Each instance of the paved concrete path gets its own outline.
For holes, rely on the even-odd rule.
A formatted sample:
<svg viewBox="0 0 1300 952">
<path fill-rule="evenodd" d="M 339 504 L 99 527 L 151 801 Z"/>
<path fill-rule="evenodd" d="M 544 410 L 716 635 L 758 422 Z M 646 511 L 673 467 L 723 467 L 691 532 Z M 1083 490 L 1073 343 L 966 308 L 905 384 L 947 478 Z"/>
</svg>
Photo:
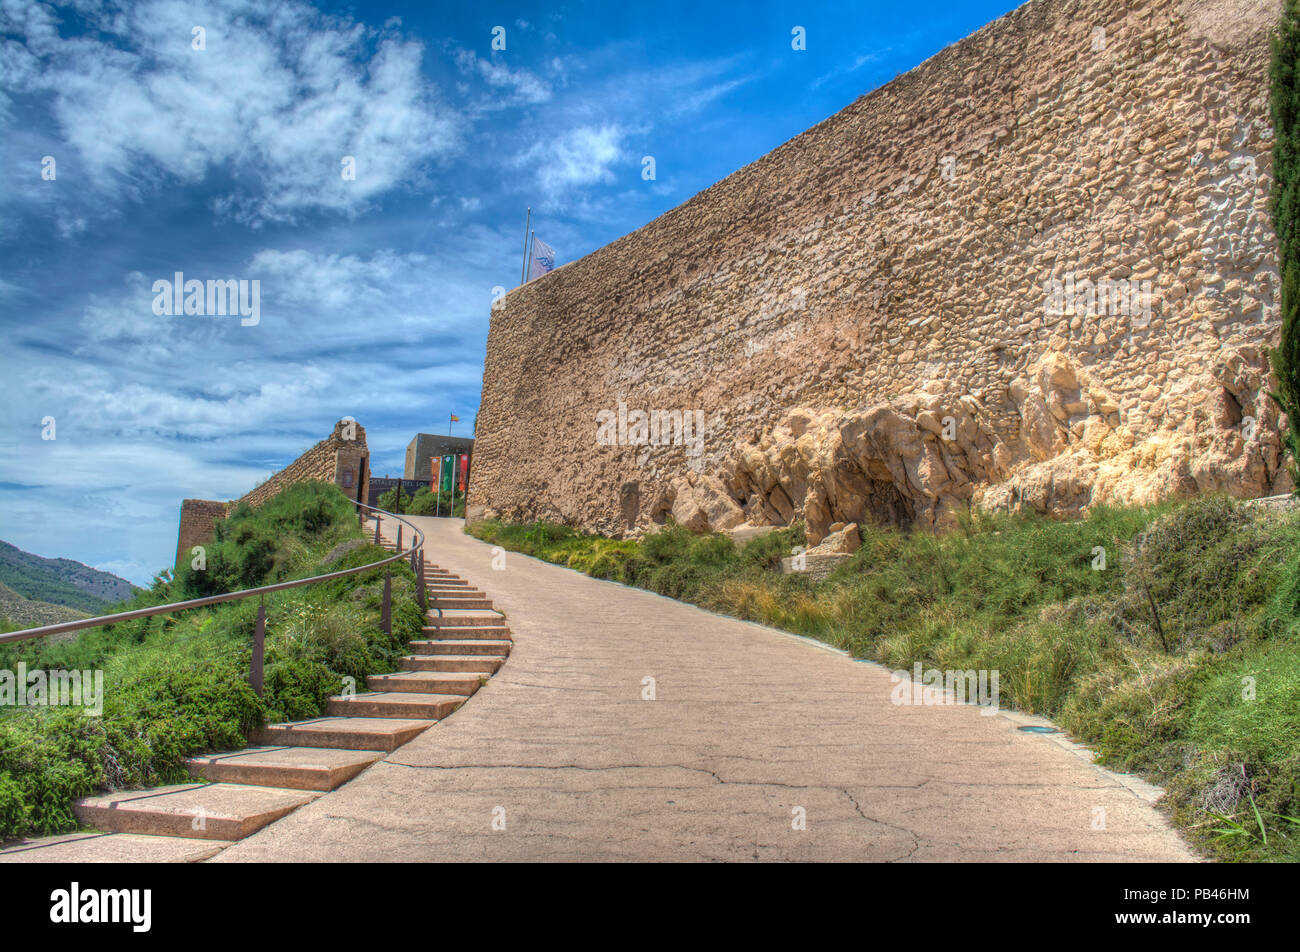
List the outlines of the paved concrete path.
<svg viewBox="0 0 1300 952">
<path fill-rule="evenodd" d="M 787 635 L 510 553 L 503 571 L 493 571 L 491 548 L 462 534 L 460 520 L 418 519 L 428 535 L 426 556 L 483 589 L 507 615 L 516 645 L 505 667 L 459 711 L 344 786 L 219 854 L 213 861 L 718 860 L 859 860 L 872 861 L 1001 860 L 1189 860 L 1194 858 L 1143 793 L 1144 786 L 1103 772 L 1048 737 L 1023 734 L 1012 720 L 965 706 L 894 706 L 889 673 Z M 642 699 L 644 678 L 655 678 L 656 700 Z M 802 810 L 807 829 L 792 828 Z"/>
</svg>

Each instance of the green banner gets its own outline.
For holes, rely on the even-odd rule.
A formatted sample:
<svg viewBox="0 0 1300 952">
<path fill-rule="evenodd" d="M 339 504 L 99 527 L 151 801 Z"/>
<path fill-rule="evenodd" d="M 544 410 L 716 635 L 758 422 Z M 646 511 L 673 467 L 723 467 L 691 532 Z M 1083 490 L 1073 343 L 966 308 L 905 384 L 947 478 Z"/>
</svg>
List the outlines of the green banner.
<svg viewBox="0 0 1300 952">
<path fill-rule="evenodd" d="M 440 492 L 451 492 L 455 484 L 455 471 L 456 457 L 453 455 L 442 456 L 442 464 L 440 484 Z"/>
</svg>

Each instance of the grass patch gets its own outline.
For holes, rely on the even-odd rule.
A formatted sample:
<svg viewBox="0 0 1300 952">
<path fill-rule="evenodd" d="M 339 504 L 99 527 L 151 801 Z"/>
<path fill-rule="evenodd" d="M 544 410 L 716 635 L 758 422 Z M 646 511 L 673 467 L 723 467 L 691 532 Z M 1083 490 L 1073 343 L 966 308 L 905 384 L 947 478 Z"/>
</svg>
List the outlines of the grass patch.
<svg viewBox="0 0 1300 952">
<path fill-rule="evenodd" d="M 1300 738 L 1300 513 L 1268 514 L 1225 498 L 1209 497 L 1174 506 L 1097 508 L 1084 520 L 1058 521 L 1032 515 L 974 515 L 944 535 L 864 527 L 861 549 L 823 580 L 774 571 L 779 561 L 805 540 L 799 525 L 736 545 L 727 535 L 696 535 L 672 524 L 638 541 L 605 539 L 553 524 L 474 523 L 469 532 L 486 542 L 732 615 L 816 638 L 898 669 L 997 670 L 1002 704 L 1052 717 L 1098 752 L 1102 762 L 1163 784 L 1174 821 L 1207 853 L 1225 860 L 1300 860 Z"/>
<path fill-rule="evenodd" d="M 258 600 L 248 599 L 0 648 L 0 669 L 14 670 L 20 661 L 30 669 L 103 670 L 105 690 L 103 716 L 88 717 L 78 708 L 0 707 L 0 839 L 76 830 L 72 801 L 99 791 L 186 781 L 183 758 L 202 751 L 242 748 L 250 731 L 264 722 L 317 717 L 350 677 L 362 691 L 366 675 L 392 671 L 423 623 L 409 564 L 393 562 L 393 635 L 379 627 L 384 569 L 268 595 L 264 697 L 257 697 L 247 683 Z M 322 482 L 291 485 L 259 509 L 238 508 L 216 526 L 204 571 L 185 565 L 173 576 L 166 571 L 125 607 L 140 608 L 357 567 L 391 554 L 364 541 L 352 506 L 338 488 Z"/>
</svg>

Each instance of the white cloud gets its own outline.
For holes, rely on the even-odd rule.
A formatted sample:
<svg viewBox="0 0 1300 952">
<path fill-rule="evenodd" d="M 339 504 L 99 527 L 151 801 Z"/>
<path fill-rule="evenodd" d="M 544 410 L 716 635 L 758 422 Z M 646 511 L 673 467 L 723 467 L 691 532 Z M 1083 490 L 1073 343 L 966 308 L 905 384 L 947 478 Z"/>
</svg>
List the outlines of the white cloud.
<svg viewBox="0 0 1300 952">
<path fill-rule="evenodd" d="M 564 92 L 548 108 L 533 112 L 527 125 L 518 128 L 504 149 L 500 130 L 481 131 L 480 136 L 493 138 L 493 148 L 483 154 L 509 169 L 524 169 L 532 180 L 529 198 L 541 207 L 583 220 L 607 220 L 611 196 L 596 194 L 595 186 L 640 182 L 640 155 L 655 152 L 656 134 L 676 137 L 684 119 L 700 113 L 757 77 L 753 74 L 735 75 L 744 58 L 736 56 L 698 62 L 678 63 L 629 73 L 623 67 L 631 52 L 625 44 L 612 44 L 584 58 L 554 56 L 546 59 L 541 67 Z M 569 79 L 569 71 L 586 82 L 578 85 Z M 466 63 L 482 62 L 466 54 Z"/>
<path fill-rule="evenodd" d="M 471 51 L 459 49 L 454 54 L 455 63 L 462 74 L 476 76 L 486 83 L 490 91 L 490 95 L 479 100 L 476 112 L 525 105 L 534 105 L 549 101 L 553 97 L 550 85 L 526 68 L 510 68 L 498 55 L 489 60 L 481 58 Z"/>
<path fill-rule="evenodd" d="M 0 199 L 21 213 L 0 207 L 0 227 L 45 222 L 64 271 L 37 276 L 19 263 L 48 253 L 38 246 L 0 261 L 0 302 L 10 305 L 9 346 L 0 350 L 0 374 L 19 426 L 0 430 L 0 466 L 23 485 L 0 489 L 1 536 L 29 549 L 48 536 L 50 525 L 78 527 L 57 554 L 116 566 L 139 582 L 172 560 L 178 502 L 184 497 L 233 498 L 322 438 L 336 419 L 351 414 L 367 427 L 375 472 L 398 472 L 411 434 L 451 408 L 469 423 L 477 397 L 493 286 L 517 282 L 523 205 L 561 207 L 537 225 L 564 256 L 628 218 L 627 208 L 673 179 L 648 187 L 640 179 L 639 157 L 682 126 L 680 116 L 704 112 L 744 82 L 738 58 L 636 71 L 637 49 L 615 42 L 572 56 L 561 41 L 541 42 L 554 17 L 540 21 L 536 44 L 512 44 L 510 54 L 474 55 L 430 38 L 464 97 L 453 112 L 421 71 L 424 53 L 394 19 L 378 29 L 314 10 L 300 1 L 83 0 L 75 23 L 66 4 L 0 2 L 0 125 Z M 162 317 L 152 314 L 152 282 L 176 271 L 194 279 L 255 279 L 261 281 L 261 323 L 243 328 L 237 318 Z M 415 194 L 408 206 L 350 222 L 321 221 L 318 210 L 349 218 L 378 210 L 381 198 L 410 184 Z M 206 201 L 238 222 L 268 226 L 254 245 L 247 230 L 173 212 L 200 210 Z M 58 418 L 58 441 L 44 444 L 32 423 L 48 413 Z M 57 154 L 58 182 L 40 182 L 37 157 Z M 190 49 L 191 26 L 206 28 L 207 50 Z M 357 158 L 357 181 L 339 175 L 344 154 Z M 480 223 L 507 217 L 509 234 Z"/>
<path fill-rule="evenodd" d="M 393 28 L 371 29 L 291 1 L 270 7 L 256 0 L 229 0 L 211 5 L 180 0 L 148 0 L 110 11 L 92 10 L 86 14 L 95 31 L 71 38 L 58 37 L 56 13 L 46 4 L 15 5 L 6 0 L 5 28 L 24 40 L 0 45 L 0 73 L 9 91 L 47 97 L 62 138 L 78 152 L 101 192 L 143 196 L 155 168 L 185 184 L 226 173 L 238 183 L 215 203 L 218 210 L 249 222 L 289 218 L 307 209 L 323 209 L 355 215 L 385 191 L 421 179 L 429 162 L 456 148 L 461 123 L 420 73 L 422 45 L 402 39 Z M 344 155 L 356 158 L 356 180 L 344 180 L 340 170 Z M 191 49 L 191 29 L 197 25 L 206 31 L 204 51 Z"/>
<path fill-rule="evenodd" d="M 809 89 L 816 89 L 828 82 L 839 79 L 857 72 L 864 66 L 881 63 L 896 50 L 896 46 L 887 46 L 868 50 L 855 56 L 851 64 L 838 66 L 813 80 L 809 85 Z M 905 39 L 909 43 L 915 39 L 915 34 Z"/>
<path fill-rule="evenodd" d="M 92 444 L 145 441 L 237 440 L 225 452 L 248 459 L 248 433 L 282 430 L 286 421 L 333 420 L 349 412 L 361 420 L 399 417 L 428 402 L 430 393 L 477 393 L 492 292 L 492 269 L 501 265 L 505 282 L 517 252 L 517 238 L 478 226 L 461 229 L 453 253 L 441 257 L 384 250 L 368 255 L 331 254 L 305 249 L 262 249 L 233 269 L 235 277 L 262 281 L 262 321 L 255 327 L 242 327 L 237 317 L 157 316 L 152 311 L 152 281 L 173 275 L 130 272 L 115 291 L 96 294 L 77 311 L 26 325 L 22 345 L 0 352 L 0 373 L 22 419 L 57 416 L 59 443 L 77 444 L 93 457 Z M 31 482 L 57 481 L 63 473 L 42 471 L 36 457 L 11 471 L 31 473 Z M 149 478 L 115 457 L 100 462 L 126 481 Z M 231 268 L 186 268 L 186 278 L 226 278 Z M 176 493 L 193 496 L 197 488 L 177 484 Z"/>
<path fill-rule="evenodd" d="M 623 145 L 624 132 L 617 124 L 608 124 L 599 126 L 581 126 L 571 129 L 559 136 L 537 141 L 515 161 L 518 165 L 532 170 L 541 189 L 550 200 L 556 200 L 575 187 L 614 182 L 615 176 L 611 168 L 615 163 L 628 160 Z"/>
</svg>

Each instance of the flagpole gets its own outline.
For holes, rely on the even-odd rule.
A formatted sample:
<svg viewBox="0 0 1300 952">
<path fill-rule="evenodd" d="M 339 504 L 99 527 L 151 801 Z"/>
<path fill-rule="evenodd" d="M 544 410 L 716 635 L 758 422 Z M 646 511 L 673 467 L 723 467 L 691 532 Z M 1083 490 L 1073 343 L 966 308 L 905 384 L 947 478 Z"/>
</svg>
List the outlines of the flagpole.
<svg viewBox="0 0 1300 952">
<path fill-rule="evenodd" d="M 529 231 L 531 220 L 531 207 L 528 207 L 525 230 L 523 264 L 521 268 L 521 286 L 525 281 L 526 277 L 529 239 Z"/>
<path fill-rule="evenodd" d="M 531 259 L 533 248 L 535 241 L 535 232 L 530 232 L 529 237 L 527 251 L 528 253 L 526 269 L 531 263 Z"/>
<path fill-rule="evenodd" d="M 452 435 L 453 423 L 454 418 L 454 414 L 449 414 L 449 437 L 453 436 Z"/>
</svg>

